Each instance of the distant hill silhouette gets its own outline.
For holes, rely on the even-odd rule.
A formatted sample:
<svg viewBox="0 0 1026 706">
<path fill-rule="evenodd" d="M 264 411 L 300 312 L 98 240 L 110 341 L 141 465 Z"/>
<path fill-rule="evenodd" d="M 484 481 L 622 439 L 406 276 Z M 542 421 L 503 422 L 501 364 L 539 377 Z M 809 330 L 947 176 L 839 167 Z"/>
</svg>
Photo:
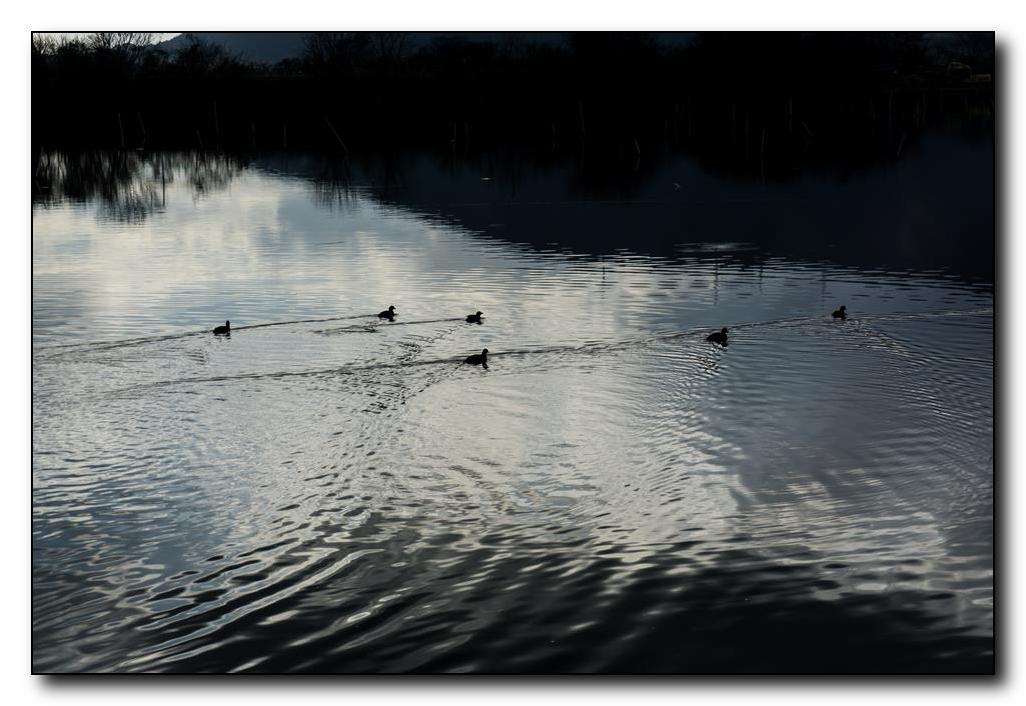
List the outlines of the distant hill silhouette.
<svg viewBox="0 0 1026 706">
<path fill-rule="evenodd" d="M 296 58 L 302 54 L 308 33 L 292 32 L 197 32 L 182 34 L 157 44 L 157 48 L 172 54 L 182 49 L 188 48 L 193 41 L 220 46 L 230 53 L 247 62 L 273 64 L 288 58 Z"/>
<path fill-rule="evenodd" d="M 172 54 L 187 47 L 194 41 L 219 46 L 246 62 L 272 64 L 288 59 L 297 59 L 302 55 L 309 32 L 193 32 L 184 33 L 154 45 L 159 49 Z M 567 32 L 411 32 L 406 34 L 406 52 L 413 53 L 430 46 L 437 41 L 463 41 L 478 44 L 500 44 L 514 36 L 519 43 L 566 48 L 570 40 Z M 669 47 L 687 45 L 697 34 L 693 32 L 658 32 L 651 35 L 658 44 Z"/>
<path fill-rule="evenodd" d="M 219 46 L 247 63 L 272 64 L 288 59 L 298 59 L 303 53 L 310 32 L 191 32 L 181 34 L 156 44 L 157 48 L 172 54 L 187 47 L 195 40 L 205 44 Z M 405 46 L 406 52 L 413 53 L 430 46 L 437 41 L 451 41 L 498 45 L 515 38 L 519 43 L 563 48 L 567 48 L 571 40 L 568 32 L 406 32 Z M 928 53 L 946 61 L 951 54 L 956 54 L 967 45 L 979 41 L 978 33 L 966 32 L 923 33 L 923 39 Z M 692 43 L 699 33 L 695 32 L 646 32 L 657 45 L 666 49 L 685 47 Z"/>
</svg>

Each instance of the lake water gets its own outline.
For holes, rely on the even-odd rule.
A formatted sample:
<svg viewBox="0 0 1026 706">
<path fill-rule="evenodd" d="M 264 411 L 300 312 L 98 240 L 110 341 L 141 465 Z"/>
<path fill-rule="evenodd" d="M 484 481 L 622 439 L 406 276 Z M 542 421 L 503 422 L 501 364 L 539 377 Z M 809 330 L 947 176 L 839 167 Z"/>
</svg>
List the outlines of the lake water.
<svg viewBox="0 0 1026 706">
<path fill-rule="evenodd" d="M 991 142 L 935 133 L 910 146 L 899 161 L 845 174 L 807 174 L 782 183 L 717 176 L 680 157 L 613 180 L 584 178 L 580 165 L 485 158 L 410 157 L 340 164 L 315 157 L 269 155 L 243 160 L 195 154 L 46 155 L 33 205 L 33 667 L 35 671 L 498 672 L 985 672 L 993 670 L 993 154 Z M 724 325 L 731 329 L 726 349 L 703 340 Z M 489 369 L 459 362 L 487 347 Z M 391 324 L 373 315 L 391 304 L 399 311 Z M 208 333 L 230 318 L 230 338 Z M 835 321 L 829 313 L 843 303 L 851 316 Z M 462 321 L 481 309 L 482 326 Z"/>
</svg>

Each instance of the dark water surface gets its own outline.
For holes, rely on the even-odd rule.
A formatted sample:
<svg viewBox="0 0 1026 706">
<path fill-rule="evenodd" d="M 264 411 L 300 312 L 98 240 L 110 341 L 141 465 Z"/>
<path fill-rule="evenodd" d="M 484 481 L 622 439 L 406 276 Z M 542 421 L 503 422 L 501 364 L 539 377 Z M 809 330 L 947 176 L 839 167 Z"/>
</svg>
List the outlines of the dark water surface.
<svg viewBox="0 0 1026 706">
<path fill-rule="evenodd" d="M 713 176 L 685 160 L 670 160 L 613 183 L 590 183 L 575 165 L 419 158 L 339 165 L 291 155 L 238 160 L 193 154 L 47 155 L 33 211 L 33 666 L 36 671 L 877 672 L 993 670 L 993 160 L 991 144 L 937 135 L 910 148 L 899 162 L 853 174 L 804 176 L 783 184 Z M 726 350 L 703 341 L 723 325 L 732 329 Z M 458 362 L 487 346 L 488 370 Z M 391 303 L 400 313 L 393 324 L 372 315 Z M 229 318 L 230 338 L 204 333 Z M 480 327 L 461 320 L 479 308 L 486 316 Z M 843 302 L 851 318 L 829 317 Z"/>
</svg>

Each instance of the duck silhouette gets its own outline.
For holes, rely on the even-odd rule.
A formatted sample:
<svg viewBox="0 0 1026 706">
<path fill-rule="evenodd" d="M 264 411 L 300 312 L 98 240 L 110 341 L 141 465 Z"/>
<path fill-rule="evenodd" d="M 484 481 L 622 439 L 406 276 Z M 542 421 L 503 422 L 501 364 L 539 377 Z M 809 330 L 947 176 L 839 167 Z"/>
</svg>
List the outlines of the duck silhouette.
<svg viewBox="0 0 1026 706">
<path fill-rule="evenodd" d="M 477 310 L 476 314 L 472 314 L 467 316 L 465 320 L 469 323 L 473 323 L 482 324 L 482 312 Z"/>
<path fill-rule="evenodd" d="M 390 305 L 388 309 L 383 311 L 378 314 L 378 318 L 387 319 L 391 321 L 394 320 L 395 314 L 395 309 L 394 305 Z"/>
<path fill-rule="evenodd" d="M 832 312 L 832 317 L 835 318 L 846 319 L 846 306 L 842 305 L 839 309 Z"/>
<path fill-rule="evenodd" d="M 225 335 L 230 334 L 231 329 L 230 326 L 230 321 L 226 320 L 225 325 L 223 326 L 218 326 L 213 329 L 213 333 L 216 335 Z"/>
<path fill-rule="evenodd" d="M 706 337 L 706 341 L 715 343 L 724 346 L 728 344 L 727 334 L 728 330 L 725 326 L 718 332 L 714 332 Z"/>
<path fill-rule="evenodd" d="M 487 369 L 487 360 L 488 348 L 483 349 L 481 354 L 475 354 L 467 357 L 463 362 L 469 364 L 481 365 Z"/>
</svg>

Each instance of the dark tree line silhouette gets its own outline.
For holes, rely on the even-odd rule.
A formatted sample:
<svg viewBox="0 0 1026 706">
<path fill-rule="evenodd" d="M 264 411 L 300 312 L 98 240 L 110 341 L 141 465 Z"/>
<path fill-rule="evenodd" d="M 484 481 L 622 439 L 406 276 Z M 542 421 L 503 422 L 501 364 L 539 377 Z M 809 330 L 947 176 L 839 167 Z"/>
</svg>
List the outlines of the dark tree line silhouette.
<svg viewBox="0 0 1026 706">
<path fill-rule="evenodd" d="M 102 33 L 70 42 L 35 34 L 32 46 L 33 141 L 36 147 L 177 148 L 212 150 L 328 150 L 344 156 L 353 150 L 433 149 L 458 155 L 482 149 L 525 148 L 631 168 L 639 159 L 670 151 L 689 151 L 723 169 L 785 173 L 798 163 L 900 156 L 927 122 L 993 110 L 994 45 L 992 33 L 967 33 L 949 41 L 938 52 L 923 33 L 700 33 L 689 42 L 668 45 L 645 33 L 571 33 L 558 42 L 536 43 L 514 33 L 489 42 L 441 36 L 426 45 L 405 32 L 325 32 L 308 34 L 303 55 L 271 65 L 252 64 L 218 46 L 195 41 L 170 54 L 155 47 L 146 33 Z"/>
</svg>

